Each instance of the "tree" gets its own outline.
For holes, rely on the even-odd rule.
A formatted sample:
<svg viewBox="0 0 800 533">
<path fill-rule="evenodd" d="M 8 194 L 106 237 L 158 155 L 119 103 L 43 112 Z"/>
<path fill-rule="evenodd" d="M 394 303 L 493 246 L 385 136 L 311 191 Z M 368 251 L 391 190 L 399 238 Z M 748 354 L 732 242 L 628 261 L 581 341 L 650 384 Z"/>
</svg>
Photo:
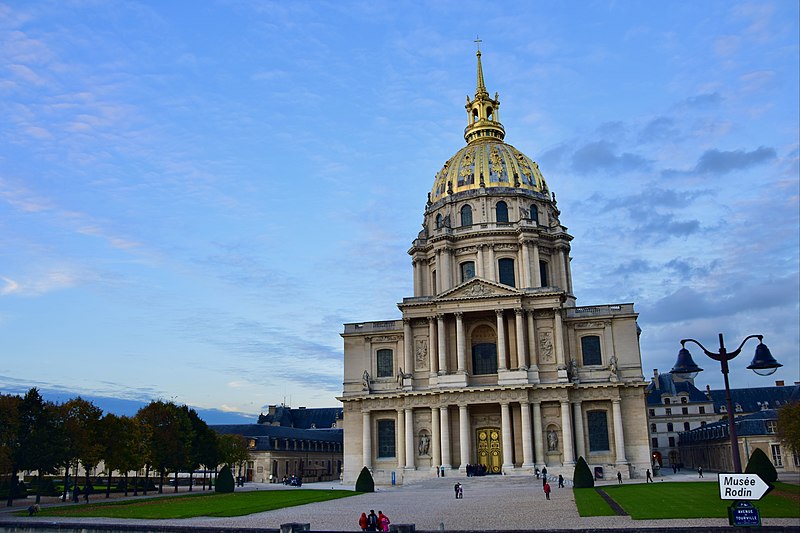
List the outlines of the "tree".
<svg viewBox="0 0 800 533">
<path fill-rule="evenodd" d="M 355 486 L 355 491 L 360 492 L 374 492 L 374 480 L 368 468 L 364 466 L 361 471 L 357 479 Z"/>
<path fill-rule="evenodd" d="M 573 476 L 573 484 L 574 488 L 589 488 L 594 486 L 594 479 L 590 469 L 584 458 L 580 456 L 575 466 Z"/>
<path fill-rule="evenodd" d="M 66 402 L 60 407 L 67 438 L 65 449 L 65 483 L 63 499 L 65 499 L 68 488 L 66 482 L 71 465 L 80 462 L 83 466 L 85 473 L 85 489 L 91 487 L 90 470 L 99 463 L 103 451 L 103 447 L 100 441 L 100 421 L 103 414 L 102 409 L 79 396 Z"/>
<path fill-rule="evenodd" d="M 9 494 L 7 502 L 7 506 L 13 506 L 13 497 L 15 490 L 18 471 L 18 466 L 15 461 L 17 457 L 19 445 L 18 439 L 20 422 L 19 415 L 19 411 L 22 399 L 18 396 L 6 395 L 0 395 L 0 468 L 4 474 L 10 474 L 9 485 Z"/>
<path fill-rule="evenodd" d="M 225 465 L 221 470 L 219 475 L 216 480 L 215 487 L 215 492 L 222 493 L 230 493 L 234 492 L 234 482 L 233 477 L 231 471 L 230 465 Z"/>
<path fill-rule="evenodd" d="M 769 483 L 777 481 L 777 472 L 774 466 L 765 453 L 760 448 L 756 448 L 751 455 L 746 466 L 745 473 L 759 475 L 764 481 Z"/>
<path fill-rule="evenodd" d="M 795 453 L 800 454 L 800 402 L 794 402 L 785 405 L 778 410 L 778 420 L 777 429 L 779 437 L 786 447 Z"/>
<path fill-rule="evenodd" d="M 168 471 L 178 471 L 185 467 L 189 462 L 193 432 L 191 423 L 185 411 L 172 402 L 159 401 L 152 402 L 138 411 L 137 416 L 147 428 L 145 434 L 147 439 L 146 444 L 149 463 L 160 472 L 159 494 L 163 492 L 164 477 Z"/>
<path fill-rule="evenodd" d="M 240 465 L 249 458 L 249 453 L 247 449 L 244 437 L 240 435 L 225 434 L 220 436 L 220 440 L 221 462 L 232 466 Z"/>
<path fill-rule="evenodd" d="M 193 491 L 193 476 L 194 472 L 201 463 L 205 465 L 207 460 L 212 459 L 210 451 L 216 448 L 216 435 L 200 417 L 195 410 L 184 406 L 187 415 L 193 430 L 190 448 L 189 462 L 186 466 L 189 472 L 189 491 Z M 205 476 L 204 474 L 203 488 L 205 488 Z"/>
<path fill-rule="evenodd" d="M 208 430 L 206 434 L 198 439 L 198 461 L 204 466 L 203 485 L 203 490 L 206 490 L 206 474 L 210 471 L 215 471 L 218 466 L 222 461 L 222 457 L 220 441 L 220 435 L 206 426 Z"/>
</svg>

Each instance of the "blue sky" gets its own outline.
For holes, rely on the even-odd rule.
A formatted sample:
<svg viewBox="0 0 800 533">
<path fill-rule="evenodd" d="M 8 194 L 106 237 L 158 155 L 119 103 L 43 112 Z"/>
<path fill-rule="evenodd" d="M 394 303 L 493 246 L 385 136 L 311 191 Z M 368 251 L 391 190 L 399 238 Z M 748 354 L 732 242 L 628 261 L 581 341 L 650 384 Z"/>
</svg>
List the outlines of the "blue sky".
<svg viewBox="0 0 800 533">
<path fill-rule="evenodd" d="M 255 414 L 269 403 L 332 407 L 342 382 L 342 323 L 399 318 L 396 302 L 412 293 L 412 269 L 406 251 L 419 229 L 426 198 L 436 172 L 463 143 L 465 96 L 475 91 L 475 36 L 480 35 L 487 89 L 499 92 L 506 140 L 538 162 L 573 237 L 572 268 L 578 305 L 635 302 L 639 315 L 644 373 L 670 370 L 683 337 L 693 337 L 713 348 L 721 331 L 731 346 L 750 333 L 760 333 L 784 367 L 770 379 L 746 371 L 755 341 L 731 365 L 733 387 L 768 386 L 775 379 L 798 380 L 800 227 L 799 212 L 800 63 L 798 2 L 664 1 L 470 2 L 337 1 L 0 2 L 0 392 L 18 392 L 37 385 L 46 392 L 145 402 L 158 397 L 222 412 Z M 721 387 L 719 367 L 694 349 L 695 358 L 705 369 L 697 384 Z"/>
</svg>

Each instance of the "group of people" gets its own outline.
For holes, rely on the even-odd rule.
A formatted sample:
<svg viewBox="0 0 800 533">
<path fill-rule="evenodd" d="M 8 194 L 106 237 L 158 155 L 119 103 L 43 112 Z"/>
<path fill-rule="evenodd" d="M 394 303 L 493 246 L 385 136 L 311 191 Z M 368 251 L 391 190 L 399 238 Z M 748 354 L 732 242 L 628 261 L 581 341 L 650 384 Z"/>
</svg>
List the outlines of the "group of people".
<svg viewBox="0 0 800 533">
<path fill-rule="evenodd" d="M 487 469 L 486 465 L 480 464 L 466 464 L 466 473 L 467 477 L 482 476 L 487 475 Z"/>
<path fill-rule="evenodd" d="M 298 487 L 302 486 L 302 478 L 293 474 L 290 477 L 284 476 L 281 482 L 285 485 L 294 486 Z"/>
<path fill-rule="evenodd" d="M 363 512 L 358 520 L 358 524 L 362 531 L 377 531 L 388 532 L 390 521 L 388 517 L 379 510 L 377 516 L 374 510 L 370 510 L 369 514 Z"/>
<path fill-rule="evenodd" d="M 454 486 L 455 498 L 458 499 L 463 499 L 463 486 L 458 482 L 456 482 Z"/>
</svg>

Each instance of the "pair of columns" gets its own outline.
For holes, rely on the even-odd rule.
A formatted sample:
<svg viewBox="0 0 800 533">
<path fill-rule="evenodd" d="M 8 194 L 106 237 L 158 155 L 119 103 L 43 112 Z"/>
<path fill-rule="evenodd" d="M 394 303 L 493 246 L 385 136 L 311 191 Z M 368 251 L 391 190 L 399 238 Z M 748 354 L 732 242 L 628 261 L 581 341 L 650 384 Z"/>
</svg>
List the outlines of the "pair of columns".
<svg viewBox="0 0 800 533">
<path fill-rule="evenodd" d="M 544 428 L 542 424 L 541 401 L 521 401 L 522 468 L 545 465 Z M 565 466 L 574 464 L 577 456 L 586 457 L 582 408 L 581 401 L 572 402 L 572 412 L 569 400 L 560 400 L 562 444 L 561 448 L 562 462 Z M 447 469 L 452 468 L 449 406 L 431 407 L 431 438 L 429 446 L 432 467 L 440 465 Z M 415 436 L 412 408 L 399 408 L 397 412 L 397 431 L 395 436 L 397 468 L 416 469 Z M 512 435 L 512 419 L 510 402 L 501 402 L 501 424 L 503 463 L 503 470 L 514 468 L 514 451 Z M 464 469 L 471 459 L 471 428 L 468 405 L 459 404 L 459 417 L 460 469 Z M 620 399 L 611 399 L 616 463 L 621 464 L 627 463 L 625 448 Z M 363 410 L 362 414 L 363 462 L 367 467 L 372 468 L 372 422 L 370 410 Z M 531 426 L 531 402 L 533 406 L 533 425 Z"/>
</svg>

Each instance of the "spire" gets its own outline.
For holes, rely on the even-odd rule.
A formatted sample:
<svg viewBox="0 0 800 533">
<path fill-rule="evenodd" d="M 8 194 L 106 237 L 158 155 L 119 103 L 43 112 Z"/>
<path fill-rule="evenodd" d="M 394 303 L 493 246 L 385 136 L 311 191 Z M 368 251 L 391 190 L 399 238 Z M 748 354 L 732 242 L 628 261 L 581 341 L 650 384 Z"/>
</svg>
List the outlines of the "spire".
<svg viewBox="0 0 800 533">
<path fill-rule="evenodd" d="M 505 133 L 498 116 L 499 98 L 496 92 L 495 98 L 491 98 L 485 86 L 484 76 L 481 62 L 480 39 L 474 40 L 478 44 L 477 57 L 477 84 L 474 99 L 467 98 L 466 108 L 468 113 L 468 125 L 464 132 L 465 141 L 470 142 L 477 140 L 491 138 L 503 140 Z"/>
</svg>

